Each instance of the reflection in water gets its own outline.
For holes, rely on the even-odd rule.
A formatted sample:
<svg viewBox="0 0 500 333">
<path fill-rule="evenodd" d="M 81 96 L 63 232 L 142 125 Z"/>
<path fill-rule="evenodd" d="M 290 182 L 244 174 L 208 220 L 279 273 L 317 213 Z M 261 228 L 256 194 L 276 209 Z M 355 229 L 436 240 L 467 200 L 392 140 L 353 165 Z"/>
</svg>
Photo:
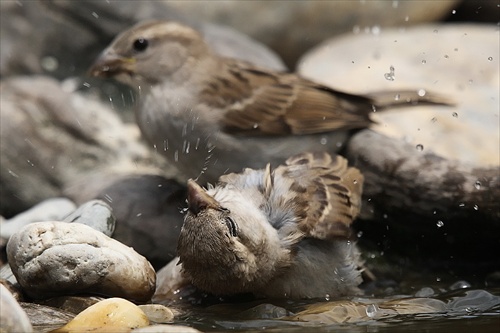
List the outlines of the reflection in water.
<svg viewBox="0 0 500 333">
<path fill-rule="evenodd" d="M 410 297 L 406 295 L 393 296 L 385 298 L 356 298 L 324 302 L 314 302 L 280 301 L 268 303 L 251 302 L 232 304 L 220 304 L 202 308 L 191 308 L 187 317 L 177 319 L 179 324 L 193 326 L 203 331 L 235 331 L 243 332 L 260 331 L 265 328 L 268 332 L 302 332 L 312 330 L 316 332 L 398 332 L 402 331 L 409 332 L 497 332 L 500 325 L 500 289 L 483 290 L 479 289 L 460 289 L 428 297 Z"/>
</svg>

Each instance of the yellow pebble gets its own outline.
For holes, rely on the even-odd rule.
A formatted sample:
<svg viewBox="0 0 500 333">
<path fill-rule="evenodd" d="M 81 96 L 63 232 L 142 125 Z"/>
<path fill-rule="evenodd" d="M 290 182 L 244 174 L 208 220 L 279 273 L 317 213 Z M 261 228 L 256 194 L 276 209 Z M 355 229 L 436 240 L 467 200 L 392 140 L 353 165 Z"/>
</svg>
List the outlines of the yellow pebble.
<svg viewBox="0 0 500 333">
<path fill-rule="evenodd" d="M 145 327 L 149 325 L 149 321 L 147 316 L 139 307 L 127 300 L 120 298 L 110 298 L 99 302 L 91 306 L 77 315 L 74 319 L 69 322 L 65 326 L 50 332 L 53 333 L 100 332 L 126 332 L 136 328 Z"/>
</svg>

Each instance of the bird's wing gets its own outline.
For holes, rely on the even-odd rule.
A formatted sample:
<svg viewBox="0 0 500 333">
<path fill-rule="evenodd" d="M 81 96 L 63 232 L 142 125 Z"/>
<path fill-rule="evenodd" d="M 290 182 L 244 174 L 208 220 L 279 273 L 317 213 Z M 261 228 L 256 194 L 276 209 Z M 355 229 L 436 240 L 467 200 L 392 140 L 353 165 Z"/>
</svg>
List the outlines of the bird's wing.
<svg viewBox="0 0 500 333">
<path fill-rule="evenodd" d="M 204 101 L 208 101 L 209 106 L 224 110 L 223 125 L 224 130 L 233 134 L 268 135 L 301 134 L 321 133 L 341 129 L 363 128 L 368 126 L 371 122 L 368 115 L 372 111 L 371 106 L 372 102 L 370 98 L 343 93 L 312 82 L 292 74 L 274 72 L 257 68 L 250 64 L 236 60 L 225 59 L 224 64 L 219 75 L 213 77 L 202 92 Z"/>
<path fill-rule="evenodd" d="M 340 156 L 331 157 L 328 153 L 303 153 L 288 159 L 285 166 L 280 166 L 273 171 L 273 186 L 275 197 L 282 197 L 283 205 L 294 211 L 298 228 L 305 236 L 321 239 L 344 238 L 354 238 L 350 226 L 360 211 L 363 177 L 357 168 L 347 166 L 347 160 Z M 285 188 L 277 188 L 277 182 L 289 185 Z"/>
</svg>

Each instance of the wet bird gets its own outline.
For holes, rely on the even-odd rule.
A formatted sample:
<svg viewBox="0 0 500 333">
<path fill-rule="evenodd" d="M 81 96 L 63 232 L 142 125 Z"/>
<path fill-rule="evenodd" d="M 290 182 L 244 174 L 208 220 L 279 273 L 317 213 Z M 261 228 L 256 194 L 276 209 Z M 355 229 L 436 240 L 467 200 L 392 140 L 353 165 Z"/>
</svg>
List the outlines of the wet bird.
<svg viewBox="0 0 500 333">
<path fill-rule="evenodd" d="M 361 263 L 350 225 L 359 213 L 363 180 L 363 176 L 356 168 L 348 167 L 346 160 L 340 156 L 333 157 L 325 152 L 317 153 L 303 153 L 287 159 L 286 164 L 272 169 L 269 163 L 265 169 L 246 169 L 241 173 L 233 173 L 221 176 L 218 184 L 205 190 L 192 180 L 188 180 L 188 208 L 178 242 L 177 250 L 183 275 L 196 287 L 216 295 L 230 295 L 244 293 L 252 293 L 257 296 L 280 298 L 311 298 L 358 294 L 361 281 Z"/>
<path fill-rule="evenodd" d="M 90 69 L 91 76 L 113 77 L 135 88 L 139 95 L 136 117 L 143 136 L 157 151 L 161 152 L 171 161 L 177 164 L 186 177 L 195 177 L 204 172 L 204 181 L 214 182 L 221 175 L 227 172 L 239 172 L 243 167 L 262 168 L 269 162 L 276 164 L 283 163 L 288 157 L 301 152 L 322 150 L 335 153 L 344 145 L 350 130 L 368 127 L 372 122 L 369 115 L 375 110 L 381 110 L 396 106 L 409 106 L 422 103 L 443 104 L 438 98 L 429 93 L 420 97 L 416 91 L 378 92 L 364 96 L 341 92 L 290 73 L 279 72 L 259 67 L 244 61 L 222 57 L 212 51 L 197 31 L 179 23 L 167 21 L 148 21 L 137 25 L 122 33 L 106 48 Z"/>
</svg>

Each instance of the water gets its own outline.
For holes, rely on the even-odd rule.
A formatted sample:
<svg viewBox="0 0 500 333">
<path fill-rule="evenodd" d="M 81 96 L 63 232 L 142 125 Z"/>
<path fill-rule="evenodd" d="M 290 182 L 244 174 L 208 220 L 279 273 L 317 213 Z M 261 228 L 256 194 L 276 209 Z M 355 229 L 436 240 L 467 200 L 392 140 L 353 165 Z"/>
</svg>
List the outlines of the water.
<svg viewBox="0 0 500 333">
<path fill-rule="evenodd" d="M 405 332 L 500 332 L 500 288 L 480 289 L 466 288 L 469 284 L 464 281 L 458 281 L 447 290 L 429 297 L 418 297 L 401 294 L 383 297 L 357 297 L 326 302 L 308 301 L 251 301 L 235 303 L 224 303 L 207 306 L 188 306 L 186 315 L 178 317 L 175 323 L 194 327 L 205 332 L 274 332 Z M 417 294 L 423 289 L 429 291 L 426 295 L 430 295 L 435 290 L 444 289 L 438 286 L 423 288 Z"/>
</svg>

